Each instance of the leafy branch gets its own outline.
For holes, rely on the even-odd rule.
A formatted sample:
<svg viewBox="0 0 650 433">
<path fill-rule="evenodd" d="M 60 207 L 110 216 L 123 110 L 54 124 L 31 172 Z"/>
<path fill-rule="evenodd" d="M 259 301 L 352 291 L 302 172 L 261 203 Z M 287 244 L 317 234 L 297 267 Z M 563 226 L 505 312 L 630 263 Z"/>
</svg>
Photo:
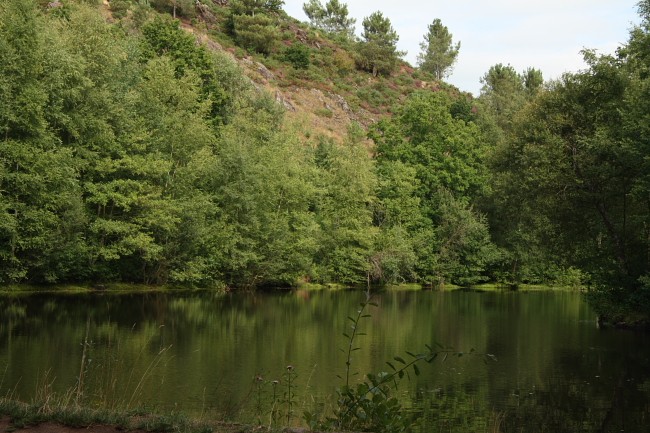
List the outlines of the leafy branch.
<svg viewBox="0 0 650 433">
<path fill-rule="evenodd" d="M 350 333 L 344 331 L 343 335 L 347 340 L 347 347 L 340 350 L 346 354 L 346 372 L 343 386 L 337 390 L 338 398 L 338 406 L 332 416 L 323 423 L 310 413 L 306 412 L 305 417 L 310 426 L 331 429 L 338 429 L 371 431 L 383 433 L 404 432 L 409 430 L 413 422 L 412 416 L 407 415 L 397 398 L 391 395 L 391 386 L 397 389 L 399 381 L 406 377 L 410 379 L 411 370 L 416 376 L 420 375 L 419 363 L 424 362 L 429 364 L 438 359 L 446 360 L 450 356 L 460 358 L 466 354 L 437 343 L 433 346 L 425 344 L 426 352 L 416 354 L 406 351 L 407 359 L 397 356 L 386 363 L 392 372 L 381 372 L 377 374 L 367 373 L 365 379 L 354 387 L 350 386 L 350 379 L 352 368 L 352 354 L 360 349 L 355 343 L 357 338 L 366 334 L 360 331 L 361 320 L 372 316 L 366 313 L 367 306 L 378 306 L 367 293 L 366 300 L 361 303 L 356 315 L 346 318 L 352 322 Z M 484 354 L 484 361 L 497 359 L 493 354 Z M 467 354 L 472 355 L 476 352 L 472 349 Z"/>
</svg>

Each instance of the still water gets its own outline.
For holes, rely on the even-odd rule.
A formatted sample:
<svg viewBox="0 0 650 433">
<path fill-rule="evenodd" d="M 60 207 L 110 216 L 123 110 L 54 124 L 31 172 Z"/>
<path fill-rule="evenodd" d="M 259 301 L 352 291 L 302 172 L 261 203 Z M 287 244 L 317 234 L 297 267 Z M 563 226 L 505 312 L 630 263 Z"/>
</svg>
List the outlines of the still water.
<svg viewBox="0 0 650 433">
<path fill-rule="evenodd" d="M 339 350 L 347 344 L 342 335 L 365 295 L 357 291 L 329 292 L 295 291 L 283 293 L 213 293 L 58 295 L 34 295 L 0 299 L 0 393 L 29 401 L 49 393 L 64 393 L 81 384 L 86 404 L 165 411 L 178 410 L 195 416 L 267 423 L 270 405 L 284 393 L 286 366 L 295 367 L 295 411 L 332 406 L 336 387 L 345 373 L 345 355 Z M 385 362 L 408 351 L 424 351 L 424 345 L 438 343 L 460 351 L 494 355 L 498 360 L 485 362 L 481 355 L 469 355 L 421 366 L 421 375 L 402 382 L 397 392 L 418 417 L 417 431 L 458 432 L 650 432 L 650 335 L 639 332 L 596 329 L 594 314 L 578 293 L 560 292 L 497 293 L 493 292 L 382 292 L 373 299 L 379 304 L 361 324 L 366 335 L 359 337 L 351 372 L 376 372 L 388 370 Z"/>
</svg>

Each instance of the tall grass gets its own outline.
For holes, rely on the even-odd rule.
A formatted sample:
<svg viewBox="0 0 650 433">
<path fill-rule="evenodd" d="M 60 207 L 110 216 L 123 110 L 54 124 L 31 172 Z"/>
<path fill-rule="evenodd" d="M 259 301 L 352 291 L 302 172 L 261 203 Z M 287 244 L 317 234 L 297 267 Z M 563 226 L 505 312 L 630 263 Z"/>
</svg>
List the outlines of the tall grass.
<svg viewBox="0 0 650 433">
<path fill-rule="evenodd" d="M 55 390 L 61 388 L 55 385 L 57 378 L 52 376 L 49 370 L 38 374 L 34 391 L 28 401 L 21 401 L 16 394 L 17 384 L 0 399 L 0 413 L 11 417 L 13 426 L 20 427 L 51 421 L 74 427 L 81 427 L 97 424 L 109 424 L 121 428 L 139 428 L 151 431 L 173 431 L 184 432 L 207 431 L 203 426 L 174 411 L 159 416 L 154 409 L 141 410 L 139 398 L 146 382 L 151 378 L 159 364 L 168 358 L 167 354 L 171 346 L 161 346 L 155 355 L 145 364 L 144 369 L 137 367 L 150 344 L 158 335 L 153 333 L 146 339 L 134 361 L 127 362 L 120 345 L 110 338 L 106 349 L 102 352 L 108 354 L 98 361 L 92 359 L 94 348 L 92 322 L 89 317 L 86 323 L 85 332 L 81 343 L 82 349 L 79 361 L 79 369 L 74 384 L 60 391 Z M 9 367 L 7 363 L 0 378 L 0 390 L 4 384 L 6 372 Z"/>
</svg>

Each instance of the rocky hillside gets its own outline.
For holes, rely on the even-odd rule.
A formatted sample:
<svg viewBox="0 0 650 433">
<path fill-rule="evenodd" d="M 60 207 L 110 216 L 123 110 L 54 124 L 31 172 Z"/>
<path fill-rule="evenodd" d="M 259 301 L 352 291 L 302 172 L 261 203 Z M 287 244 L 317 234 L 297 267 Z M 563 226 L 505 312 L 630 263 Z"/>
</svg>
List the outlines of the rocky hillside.
<svg viewBox="0 0 650 433">
<path fill-rule="evenodd" d="M 421 72 L 405 62 L 401 62 L 394 73 L 376 76 L 356 68 L 353 42 L 337 40 L 326 33 L 288 16 L 282 11 L 275 15 L 279 38 L 269 53 L 261 54 L 242 46 L 229 29 L 232 10 L 228 0 L 204 0 L 196 2 L 193 8 L 177 9 L 175 15 L 181 22 L 182 28 L 196 36 L 197 40 L 211 50 L 228 53 L 250 79 L 255 87 L 272 95 L 286 110 L 286 117 L 305 132 L 305 138 L 326 137 L 339 141 L 344 137 L 352 124 L 358 124 L 364 128 L 391 114 L 391 110 L 413 92 L 420 89 L 442 90 L 463 98 L 471 99 L 471 95 L 461 93 L 457 88 L 437 80 L 430 74 Z M 124 20 L 128 25 L 139 19 L 137 6 L 123 0 L 103 1 L 106 13 L 113 21 Z M 174 14 L 173 3 L 183 4 L 178 1 L 151 1 L 155 11 L 160 14 Z M 290 56 L 292 50 L 301 49 L 307 60 L 301 63 Z"/>
</svg>

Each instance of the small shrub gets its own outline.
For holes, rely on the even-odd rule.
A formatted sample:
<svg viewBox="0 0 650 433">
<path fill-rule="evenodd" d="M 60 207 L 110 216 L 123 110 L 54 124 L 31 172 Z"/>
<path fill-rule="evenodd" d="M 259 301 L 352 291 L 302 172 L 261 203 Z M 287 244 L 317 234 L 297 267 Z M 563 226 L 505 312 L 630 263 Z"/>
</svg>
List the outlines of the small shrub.
<svg viewBox="0 0 650 433">
<path fill-rule="evenodd" d="M 397 76 L 396 82 L 401 86 L 410 86 L 408 87 L 414 86 L 414 80 L 411 76 L 404 74 Z"/>
<path fill-rule="evenodd" d="M 235 50 L 234 54 L 236 58 L 241 59 L 247 57 L 248 55 L 247 51 L 240 47 L 236 47 Z"/>
<path fill-rule="evenodd" d="M 138 4 L 133 7 L 132 12 L 132 18 L 133 22 L 138 29 L 142 28 L 148 20 L 152 12 L 151 8 L 145 4 Z"/>
<path fill-rule="evenodd" d="M 333 113 L 332 110 L 325 108 L 320 108 L 315 110 L 315 114 L 319 116 L 320 117 L 331 118 L 333 117 Z"/>
<path fill-rule="evenodd" d="M 353 57 L 346 51 L 342 50 L 338 50 L 333 53 L 333 63 L 336 68 L 339 75 L 343 76 L 347 75 L 355 70 L 355 61 Z"/>
<path fill-rule="evenodd" d="M 376 89 L 368 88 L 360 88 L 356 93 L 357 97 L 361 100 L 366 102 L 369 106 L 374 107 L 380 107 L 386 105 L 386 100 L 384 96 L 381 92 Z"/>
<path fill-rule="evenodd" d="M 582 271 L 578 269 L 573 267 L 568 268 L 563 270 L 555 280 L 554 284 L 557 286 L 574 290 L 579 290 L 584 289 L 587 277 Z"/>
<path fill-rule="evenodd" d="M 131 2 L 127 0 L 114 0 L 110 2 L 110 9 L 114 18 L 120 19 L 126 17 L 131 6 Z"/>
<path fill-rule="evenodd" d="M 295 69 L 306 69 L 310 66 L 311 60 L 311 52 L 308 47 L 301 43 L 295 43 L 290 46 L 284 51 L 284 57 L 285 61 L 289 62 Z"/>
</svg>

